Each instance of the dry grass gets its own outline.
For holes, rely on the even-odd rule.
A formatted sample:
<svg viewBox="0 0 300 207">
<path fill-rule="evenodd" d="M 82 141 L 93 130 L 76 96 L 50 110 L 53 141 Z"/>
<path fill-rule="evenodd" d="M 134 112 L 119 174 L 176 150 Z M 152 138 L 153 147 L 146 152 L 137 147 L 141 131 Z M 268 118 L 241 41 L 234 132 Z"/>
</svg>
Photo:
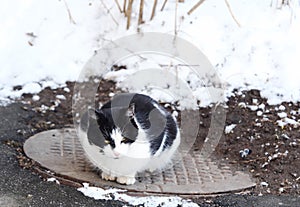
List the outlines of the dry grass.
<svg viewBox="0 0 300 207">
<path fill-rule="evenodd" d="M 134 2 L 139 3 L 138 12 L 138 25 L 140 25 L 144 23 L 145 22 L 144 17 L 144 7 L 145 1 L 143 0 L 124 0 L 120 2 L 123 3 L 123 8 L 122 8 L 120 3 L 118 2 L 121 0 L 115 0 L 116 6 L 117 6 L 119 11 L 124 14 L 127 19 L 127 24 L 126 28 L 129 29 L 132 23 L 131 21 L 131 17 L 133 12 L 133 6 Z M 160 10 L 162 12 L 168 2 L 168 0 L 154 0 L 153 3 L 151 14 L 149 21 L 153 20 L 155 17 L 155 13 L 156 15 L 158 5 L 161 5 Z M 292 7 L 292 6 L 296 0 L 271 0 L 270 5 L 272 7 L 276 7 L 274 8 L 280 9 L 285 6 L 287 6 Z M 227 8 L 231 16 L 239 28 L 241 25 L 236 17 L 235 18 L 234 12 L 231 8 L 229 0 L 224 0 Z M 187 14 L 190 15 L 198 9 L 199 9 L 201 5 L 206 1 L 204 0 L 197 0 L 199 1 L 195 3 L 195 5 L 191 7 L 191 9 L 187 11 Z M 175 19 L 175 33 L 176 35 L 177 14 L 177 10 L 181 8 L 179 3 L 184 3 L 188 1 L 180 0 L 176 0 L 175 13 L 174 17 Z"/>
</svg>

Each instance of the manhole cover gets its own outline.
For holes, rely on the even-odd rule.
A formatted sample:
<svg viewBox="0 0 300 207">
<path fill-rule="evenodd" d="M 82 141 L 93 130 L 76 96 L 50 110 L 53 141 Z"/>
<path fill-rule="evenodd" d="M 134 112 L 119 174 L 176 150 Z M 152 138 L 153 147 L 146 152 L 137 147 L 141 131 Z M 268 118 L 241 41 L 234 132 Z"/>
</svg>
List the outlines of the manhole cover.
<svg viewBox="0 0 300 207">
<path fill-rule="evenodd" d="M 229 166 L 215 163 L 211 160 L 202 158 L 199 153 L 195 152 L 184 155 L 184 157 L 180 157 L 173 167 L 162 172 L 158 172 L 151 174 L 147 172 L 138 175 L 137 182 L 133 185 L 127 186 L 112 182 L 102 180 L 89 163 L 85 159 L 83 150 L 77 137 L 75 129 L 59 129 L 42 132 L 33 136 L 26 141 L 24 146 L 24 150 L 27 156 L 36 161 L 42 166 L 54 172 L 65 179 L 82 183 L 87 182 L 93 185 L 103 187 L 109 186 L 127 190 L 128 192 L 137 193 L 173 194 L 180 195 L 203 195 L 224 193 L 234 191 L 240 191 L 255 186 L 255 183 L 250 179 L 249 175 L 239 171 L 233 172 Z"/>
</svg>

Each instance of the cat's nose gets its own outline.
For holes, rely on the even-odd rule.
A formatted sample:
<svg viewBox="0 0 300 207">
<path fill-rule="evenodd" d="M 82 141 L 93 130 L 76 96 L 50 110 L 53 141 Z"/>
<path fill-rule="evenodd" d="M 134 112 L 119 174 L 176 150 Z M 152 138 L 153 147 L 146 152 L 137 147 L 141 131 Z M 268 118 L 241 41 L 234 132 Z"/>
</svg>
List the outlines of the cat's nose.
<svg viewBox="0 0 300 207">
<path fill-rule="evenodd" d="M 113 153 L 115 157 L 119 157 L 120 155 L 120 153 L 116 151 L 113 151 Z"/>
</svg>

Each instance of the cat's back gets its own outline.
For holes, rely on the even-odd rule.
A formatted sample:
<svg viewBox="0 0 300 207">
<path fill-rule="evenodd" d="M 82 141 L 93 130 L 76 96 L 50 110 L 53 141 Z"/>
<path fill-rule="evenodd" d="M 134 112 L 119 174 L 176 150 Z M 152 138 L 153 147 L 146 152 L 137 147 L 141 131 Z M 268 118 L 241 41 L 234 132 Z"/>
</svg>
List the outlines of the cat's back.
<svg viewBox="0 0 300 207">
<path fill-rule="evenodd" d="M 135 107 L 140 108 L 147 108 L 150 110 L 154 108 L 152 104 L 150 103 L 156 102 L 155 100 L 148 96 L 142 94 L 134 93 L 121 93 L 123 94 L 118 94 L 114 96 L 112 100 L 108 102 L 101 107 L 102 109 L 109 108 L 113 108 L 118 107 L 122 108 L 132 106 L 130 105 L 135 105 Z"/>
</svg>

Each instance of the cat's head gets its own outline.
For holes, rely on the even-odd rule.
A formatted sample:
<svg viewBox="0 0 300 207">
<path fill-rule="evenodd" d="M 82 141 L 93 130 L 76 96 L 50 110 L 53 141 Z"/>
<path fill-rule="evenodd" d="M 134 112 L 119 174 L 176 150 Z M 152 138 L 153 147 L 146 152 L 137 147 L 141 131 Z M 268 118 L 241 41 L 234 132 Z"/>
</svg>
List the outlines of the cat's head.
<svg viewBox="0 0 300 207">
<path fill-rule="evenodd" d="M 111 108 L 103 108 L 95 110 L 96 119 L 99 131 L 101 135 L 101 139 L 103 139 L 103 145 L 104 153 L 108 156 L 115 158 L 119 158 L 123 156 L 129 156 L 131 147 L 136 140 L 139 133 L 138 127 L 134 119 L 133 111 L 132 107 L 115 107 Z"/>
<path fill-rule="evenodd" d="M 149 97 L 144 95 L 128 94 L 120 94 L 105 104 L 99 109 L 93 110 L 89 112 L 89 116 L 94 118 L 88 120 L 88 126 L 82 128 L 87 128 L 87 135 L 89 143 L 100 147 L 102 152 L 109 157 L 118 158 L 125 156 L 127 157 L 144 158 L 150 158 L 153 149 L 159 148 L 161 141 L 165 133 L 167 112 Z"/>
</svg>

